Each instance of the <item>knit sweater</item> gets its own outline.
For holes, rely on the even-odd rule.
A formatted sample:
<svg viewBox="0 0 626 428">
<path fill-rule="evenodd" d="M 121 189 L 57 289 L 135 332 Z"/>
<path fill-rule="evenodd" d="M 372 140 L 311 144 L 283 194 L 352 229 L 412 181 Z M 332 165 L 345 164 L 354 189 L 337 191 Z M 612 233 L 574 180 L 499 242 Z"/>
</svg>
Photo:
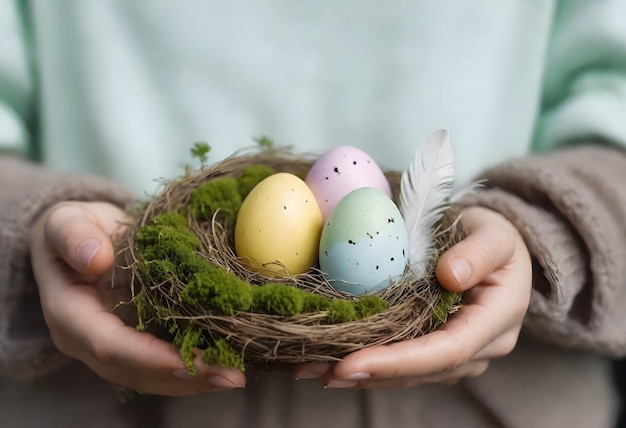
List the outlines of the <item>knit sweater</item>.
<svg viewBox="0 0 626 428">
<path fill-rule="evenodd" d="M 331 2 L 245 1 L 166 1 L 106 0 L 90 1 L 0 0 L 0 148 L 18 156 L 0 155 L 0 412 L 3 427 L 76 426 L 155 427 L 200 426 L 327 427 L 610 427 L 617 408 L 606 357 L 625 355 L 626 326 L 619 310 L 626 301 L 623 287 L 626 232 L 625 156 L 626 66 L 625 2 L 576 0 L 529 2 L 511 0 L 394 2 L 360 1 Z M 106 200 L 123 207 L 149 187 L 152 179 L 179 173 L 192 141 L 210 140 L 213 158 L 226 156 L 260 133 L 317 153 L 337 144 L 354 144 L 366 150 L 385 167 L 403 169 L 426 134 L 441 127 L 450 129 L 461 183 L 475 176 L 488 180 L 480 192 L 463 203 L 486 206 L 503 214 L 519 228 L 534 259 L 533 293 L 520 342 L 511 355 L 493 362 L 485 374 L 452 387 L 433 385 L 402 391 L 325 391 L 315 382 L 293 382 L 287 374 L 250 374 L 247 389 L 180 399 L 142 397 L 122 406 L 110 385 L 56 351 L 42 316 L 28 255 L 28 231 L 38 215 L 55 202 L 66 200 Z M 23 160 L 38 159 L 47 168 Z M 525 156 L 530 151 L 551 153 Z"/>
<path fill-rule="evenodd" d="M 145 426 L 146 421 L 152 421 L 150 426 L 201 426 L 208 414 L 218 426 L 290 427 L 295 426 L 407 426 L 448 427 L 454 423 L 469 427 L 610 427 L 616 411 L 616 399 L 608 367 L 602 356 L 626 355 L 626 323 L 621 313 L 626 301 L 624 258 L 626 254 L 626 189 L 621 185 L 626 177 L 626 154 L 620 149 L 608 146 L 590 145 L 514 160 L 485 172 L 486 187 L 465 203 L 482 205 L 502 213 L 519 228 L 533 256 L 536 267 L 532 298 L 521 342 L 511 355 L 493 363 L 487 374 L 452 387 L 430 385 L 403 391 L 327 391 L 311 383 L 294 383 L 283 374 L 251 376 L 247 389 L 184 399 L 144 398 L 123 406 L 116 404 L 112 389 L 105 388 L 102 380 L 74 365 L 57 374 L 28 384 L 8 383 L 0 407 L 1 414 L 8 415 L 9 426 L 40 426 L 34 421 L 53 420 L 61 426 L 85 426 L 73 419 L 84 412 L 102 413 L 107 426 Z M 63 176 L 7 157 L 0 159 L 3 183 L 10 179 L 15 185 L 0 194 L 3 216 L 0 231 L 3 241 L 0 274 L 1 294 L 0 329 L 0 367 L 4 376 L 31 377 L 59 368 L 62 358 L 52 345 L 41 318 L 28 260 L 28 228 L 39 211 L 56 200 L 79 199 L 102 199 L 122 205 L 129 199 L 119 187 L 96 178 Z M 49 390 L 63 386 L 64 398 L 47 405 Z M 40 410 L 32 414 L 22 412 L 32 406 Z"/>
<path fill-rule="evenodd" d="M 356 145 L 370 154 L 384 169 L 405 170 L 420 143 L 435 129 L 448 128 L 455 153 L 457 182 L 463 184 L 486 167 L 533 150 L 546 151 L 582 138 L 607 139 L 624 145 L 626 130 L 620 111 L 626 110 L 626 38 L 622 17 L 626 15 L 626 1 L 548 0 L 537 1 L 497 0 L 464 1 L 402 0 L 380 4 L 379 0 L 310 1 L 202 0 L 151 0 L 100 0 L 96 1 L 0 0 L 0 146 L 37 158 L 57 170 L 95 173 L 115 179 L 141 196 L 155 190 L 154 180 L 179 174 L 194 141 L 207 141 L 212 145 L 211 160 L 220 160 L 265 134 L 280 144 L 318 153 L 340 144 Z"/>
</svg>

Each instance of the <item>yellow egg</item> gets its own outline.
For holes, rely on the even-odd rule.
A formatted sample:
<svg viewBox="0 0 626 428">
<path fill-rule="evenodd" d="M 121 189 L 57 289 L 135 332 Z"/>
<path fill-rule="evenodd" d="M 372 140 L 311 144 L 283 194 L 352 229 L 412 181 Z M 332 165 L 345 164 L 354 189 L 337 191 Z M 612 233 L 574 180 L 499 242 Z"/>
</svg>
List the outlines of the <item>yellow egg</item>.
<svg viewBox="0 0 626 428">
<path fill-rule="evenodd" d="M 237 255 L 247 267 L 268 277 L 279 277 L 303 273 L 317 264 L 319 243 L 323 223 L 320 209 L 314 196 L 303 180 L 290 173 L 276 173 L 261 181 L 248 195 L 243 202 L 238 214 L 235 227 L 235 250 Z"/>
</svg>

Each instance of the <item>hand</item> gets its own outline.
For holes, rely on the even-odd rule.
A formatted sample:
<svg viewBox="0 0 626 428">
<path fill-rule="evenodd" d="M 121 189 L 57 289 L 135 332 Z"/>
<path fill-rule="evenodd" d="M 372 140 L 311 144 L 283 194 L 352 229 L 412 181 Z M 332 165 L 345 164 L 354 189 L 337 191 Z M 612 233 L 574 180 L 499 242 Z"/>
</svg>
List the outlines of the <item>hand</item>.
<svg viewBox="0 0 626 428">
<path fill-rule="evenodd" d="M 31 231 L 31 255 L 34 274 L 38 284 L 43 312 L 54 342 L 60 351 L 83 362 L 104 379 L 118 385 L 147 393 L 177 396 L 245 386 L 245 376 L 239 370 L 211 367 L 197 360 L 197 374 L 193 377 L 187 374 L 176 349 L 169 343 L 125 324 L 112 310 L 118 301 L 111 286 L 111 275 L 114 258 L 113 242 L 122 236 L 124 229 L 121 225 L 129 222 L 128 215 L 112 204 L 100 202 L 65 202 L 52 207 L 37 220 Z"/>
<path fill-rule="evenodd" d="M 435 382 L 456 383 L 460 378 L 478 376 L 486 370 L 490 360 L 509 354 L 516 345 L 523 319 L 529 304 L 532 279 L 530 256 L 522 238 L 513 225 L 500 215 L 490 210 L 476 207 L 463 210 L 462 219 L 469 232 L 468 237 L 443 254 L 436 269 L 437 276 L 444 287 L 451 291 L 465 291 L 462 308 L 436 331 L 418 338 L 385 346 L 370 347 L 353 353 L 334 365 L 314 363 L 298 366 L 293 373 L 297 379 L 321 377 L 326 387 L 351 388 L 406 388 L 421 384 Z"/>
</svg>

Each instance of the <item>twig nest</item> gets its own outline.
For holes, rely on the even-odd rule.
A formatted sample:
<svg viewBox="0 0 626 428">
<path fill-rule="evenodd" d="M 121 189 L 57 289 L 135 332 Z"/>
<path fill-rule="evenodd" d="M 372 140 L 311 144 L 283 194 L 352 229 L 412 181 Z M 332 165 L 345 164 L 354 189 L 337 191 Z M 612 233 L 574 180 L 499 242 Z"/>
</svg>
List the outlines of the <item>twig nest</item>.
<svg viewBox="0 0 626 428">
<path fill-rule="evenodd" d="M 304 179 L 315 161 L 315 157 L 295 154 L 288 150 L 266 149 L 240 152 L 216 164 L 202 168 L 170 182 L 142 208 L 122 244 L 120 266 L 129 271 L 133 305 L 137 308 L 138 329 L 160 328 L 178 349 L 187 367 L 193 372 L 193 348 L 201 348 L 206 363 L 244 369 L 249 366 L 271 369 L 285 368 L 295 363 L 338 360 L 347 354 L 365 347 L 411 339 L 433 331 L 459 307 L 461 295 L 444 291 L 433 274 L 437 256 L 460 240 L 464 232 L 452 207 L 447 208 L 435 235 L 436 254 L 430 262 L 426 274 L 419 278 L 407 271 L 385 289 L 369 294 L 358 296 L 335 290 L 316 264 L 298 274 L 267 274 L 267 270 L 255 268 L 249 258 L 237 256 L 235 249 L 235 231 L 238 213 L 246 197 L 260 181 L 277 173 L 288 173 Z M 400 188 L 400 172 L 384 172 L 390 186 L 393 200 L 397 202 Z M 276 259 L 273 272 L 289 271 Z M 283 237 L 270 243 L 280 246 Z"/>
</svg>

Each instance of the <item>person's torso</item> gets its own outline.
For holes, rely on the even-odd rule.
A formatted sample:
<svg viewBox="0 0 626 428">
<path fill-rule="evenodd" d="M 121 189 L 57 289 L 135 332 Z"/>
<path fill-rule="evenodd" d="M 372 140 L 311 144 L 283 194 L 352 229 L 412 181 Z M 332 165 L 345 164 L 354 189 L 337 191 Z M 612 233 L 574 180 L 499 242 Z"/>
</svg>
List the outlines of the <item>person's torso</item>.
<svg viewBox="0 0 626 428">
<path fill-rule="evenodd" d="M 318 1 L 167 1 L 105 0 L 90 2 L 68 0 L 64 2 L 35 1 L 33 9 L 41 84 L 42 138 L 45 161 L 61 169 L 94 171 L 112 176 L 140 191 L 154 189 L 153 179 L 178 175 L 190 158 L 189 149 L 195 141 L 208 141 L 212 147 L 211 160 L 216 161 L 245 146 L 254 145 L 253 138 L 266 134 L 280 145 L 294 145 L 297 151 L 322 152 L 331 146 L 350 144 L 368 151 L 384 168 L 405 169 L 421 142 L 436 128 L 450 129 L 459 181 L 466 181 L 481 168 L 511 156 L 523 154 L 528 149 L 540 98 L 542 68 L 554 5 L 550 2 L 488 1 L 473 2 L 403 1 L 381 3 L 373 0 L 340 2 Z"/>
</svg>

